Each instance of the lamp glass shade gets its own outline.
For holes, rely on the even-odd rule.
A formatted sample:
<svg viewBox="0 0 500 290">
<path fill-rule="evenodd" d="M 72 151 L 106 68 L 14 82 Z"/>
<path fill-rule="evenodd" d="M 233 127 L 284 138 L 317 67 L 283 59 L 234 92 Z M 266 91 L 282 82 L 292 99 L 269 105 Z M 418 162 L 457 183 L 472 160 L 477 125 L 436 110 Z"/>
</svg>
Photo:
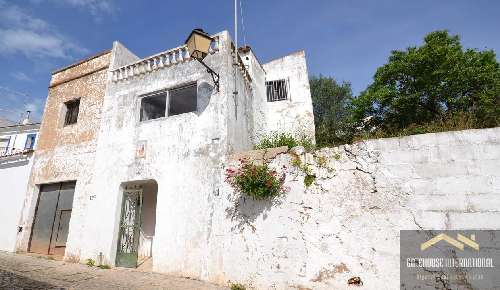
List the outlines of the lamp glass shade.
<svg viewBox="0 0 500 290">
<path fill-rule="evenodd" d="M 200 59 L 204 59 L 208 53 L 212 42 L 212 38 L 207 34 L 201 30 L 194 29 L 192 32 L 186 42 L 187 47 L 191 57 Z"/>
</svg>

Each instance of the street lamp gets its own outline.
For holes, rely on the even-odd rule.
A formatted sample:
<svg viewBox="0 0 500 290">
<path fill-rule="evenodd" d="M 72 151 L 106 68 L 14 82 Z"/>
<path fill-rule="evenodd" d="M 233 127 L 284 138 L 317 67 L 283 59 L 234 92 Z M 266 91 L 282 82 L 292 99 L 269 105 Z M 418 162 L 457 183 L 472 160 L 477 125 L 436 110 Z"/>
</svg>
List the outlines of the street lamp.
<svg viewBox="0 0 500 290">
<path fill-rule="evenodd" d="M 219 90 L 219 75 L 203 62 L 203 59 L 208 55 L 211 44 L 214 39 L 201 29 L 197 28 L 192 31 L 185 43 L 187 46 L 190 56 L 194 58 L 200 62 L 207 70 L 207 72 L 211 74 L 214 83 L 217 89 L 217 93 Z"/>
</svg>

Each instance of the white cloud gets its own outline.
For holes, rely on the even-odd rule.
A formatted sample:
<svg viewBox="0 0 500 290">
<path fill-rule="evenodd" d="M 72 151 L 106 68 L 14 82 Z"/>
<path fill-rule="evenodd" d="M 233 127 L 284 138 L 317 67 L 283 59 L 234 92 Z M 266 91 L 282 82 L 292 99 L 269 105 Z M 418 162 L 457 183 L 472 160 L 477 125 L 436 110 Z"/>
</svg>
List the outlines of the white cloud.
<svg viewBox="0 0 500 290">
<path fill-rule="evenodd" d="M 96 21 L 100 21 L 105 14 L 113 14 L 116 9 L 113 4 L 113 0 L 31 0 L 32 4 L 33 3 L 39 4 L 46 1 L 62 5 L 70 6 L 84 10 L 88 12 L 93 16 Z"/>
<path fill-rule="evenodd" d="M 32 112 L 32 120 L 40 120 L 43 113 L 44 106 L 45 102 L 45 98 L 39 97 L 34 97 L 30 96 L 23 92 L 18 91 L 4 86 L 0 86 L 0 117 L 6 118 L 13 121 L 19 121 L 22 115 L 28 110 Z"/>
<path fill-rule="evenodd" d="M 58 58 L 69 58 L 75 54 L 83 54 L 88 52 L 85 48 L 81 48 L 69 39 L 61 34 L 47 22 L 43 20 L 30 15 L 17 6 L 13 5 L 9 5 L 0 0 L 0 54 L 23 54 L 30 58 L 43 58 L 47 57 Z"/>
<path fill-rule="evenodd" d="M 26 81 L 31 82 L 34 80 L 23 72 L 14 72 L 10 74 L 12 75 L 11 76 L 18 80 L 22 81 Z"/>
</svg>

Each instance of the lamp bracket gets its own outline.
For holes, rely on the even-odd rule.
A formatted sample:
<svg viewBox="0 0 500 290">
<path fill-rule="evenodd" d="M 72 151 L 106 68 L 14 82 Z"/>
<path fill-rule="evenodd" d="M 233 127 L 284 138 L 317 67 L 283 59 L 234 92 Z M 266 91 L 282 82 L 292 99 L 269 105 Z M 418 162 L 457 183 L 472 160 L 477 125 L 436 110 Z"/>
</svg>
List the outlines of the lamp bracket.
<svg viewBox="0 0 500 290">
<path fill-rule="evenodd" d="M 199 61 L 207 70 L 207 72 L 211 74 L 212 79 L 217 90 L 218 93 L 220 89 L 219 84 L 219 74 L 218 74 L 206 64 L 199 58 L 195 57 L 195 59 Z"/>
</svg>

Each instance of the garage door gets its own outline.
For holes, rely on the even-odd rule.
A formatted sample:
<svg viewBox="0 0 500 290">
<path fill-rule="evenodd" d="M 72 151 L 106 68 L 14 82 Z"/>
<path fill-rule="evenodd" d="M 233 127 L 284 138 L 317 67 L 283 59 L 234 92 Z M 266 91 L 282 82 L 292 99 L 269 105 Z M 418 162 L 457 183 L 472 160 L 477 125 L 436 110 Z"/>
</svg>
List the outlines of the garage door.
<svg viewBox="0 0 500 290">
<path fill-rule="evenodd" d="M 30 243 L 29 252 L 43 254 L 64 255 L 69 228 L 75 186 L 75 182 L 62 183 L 43 185 L 41 187 Z"/>
</svg>

